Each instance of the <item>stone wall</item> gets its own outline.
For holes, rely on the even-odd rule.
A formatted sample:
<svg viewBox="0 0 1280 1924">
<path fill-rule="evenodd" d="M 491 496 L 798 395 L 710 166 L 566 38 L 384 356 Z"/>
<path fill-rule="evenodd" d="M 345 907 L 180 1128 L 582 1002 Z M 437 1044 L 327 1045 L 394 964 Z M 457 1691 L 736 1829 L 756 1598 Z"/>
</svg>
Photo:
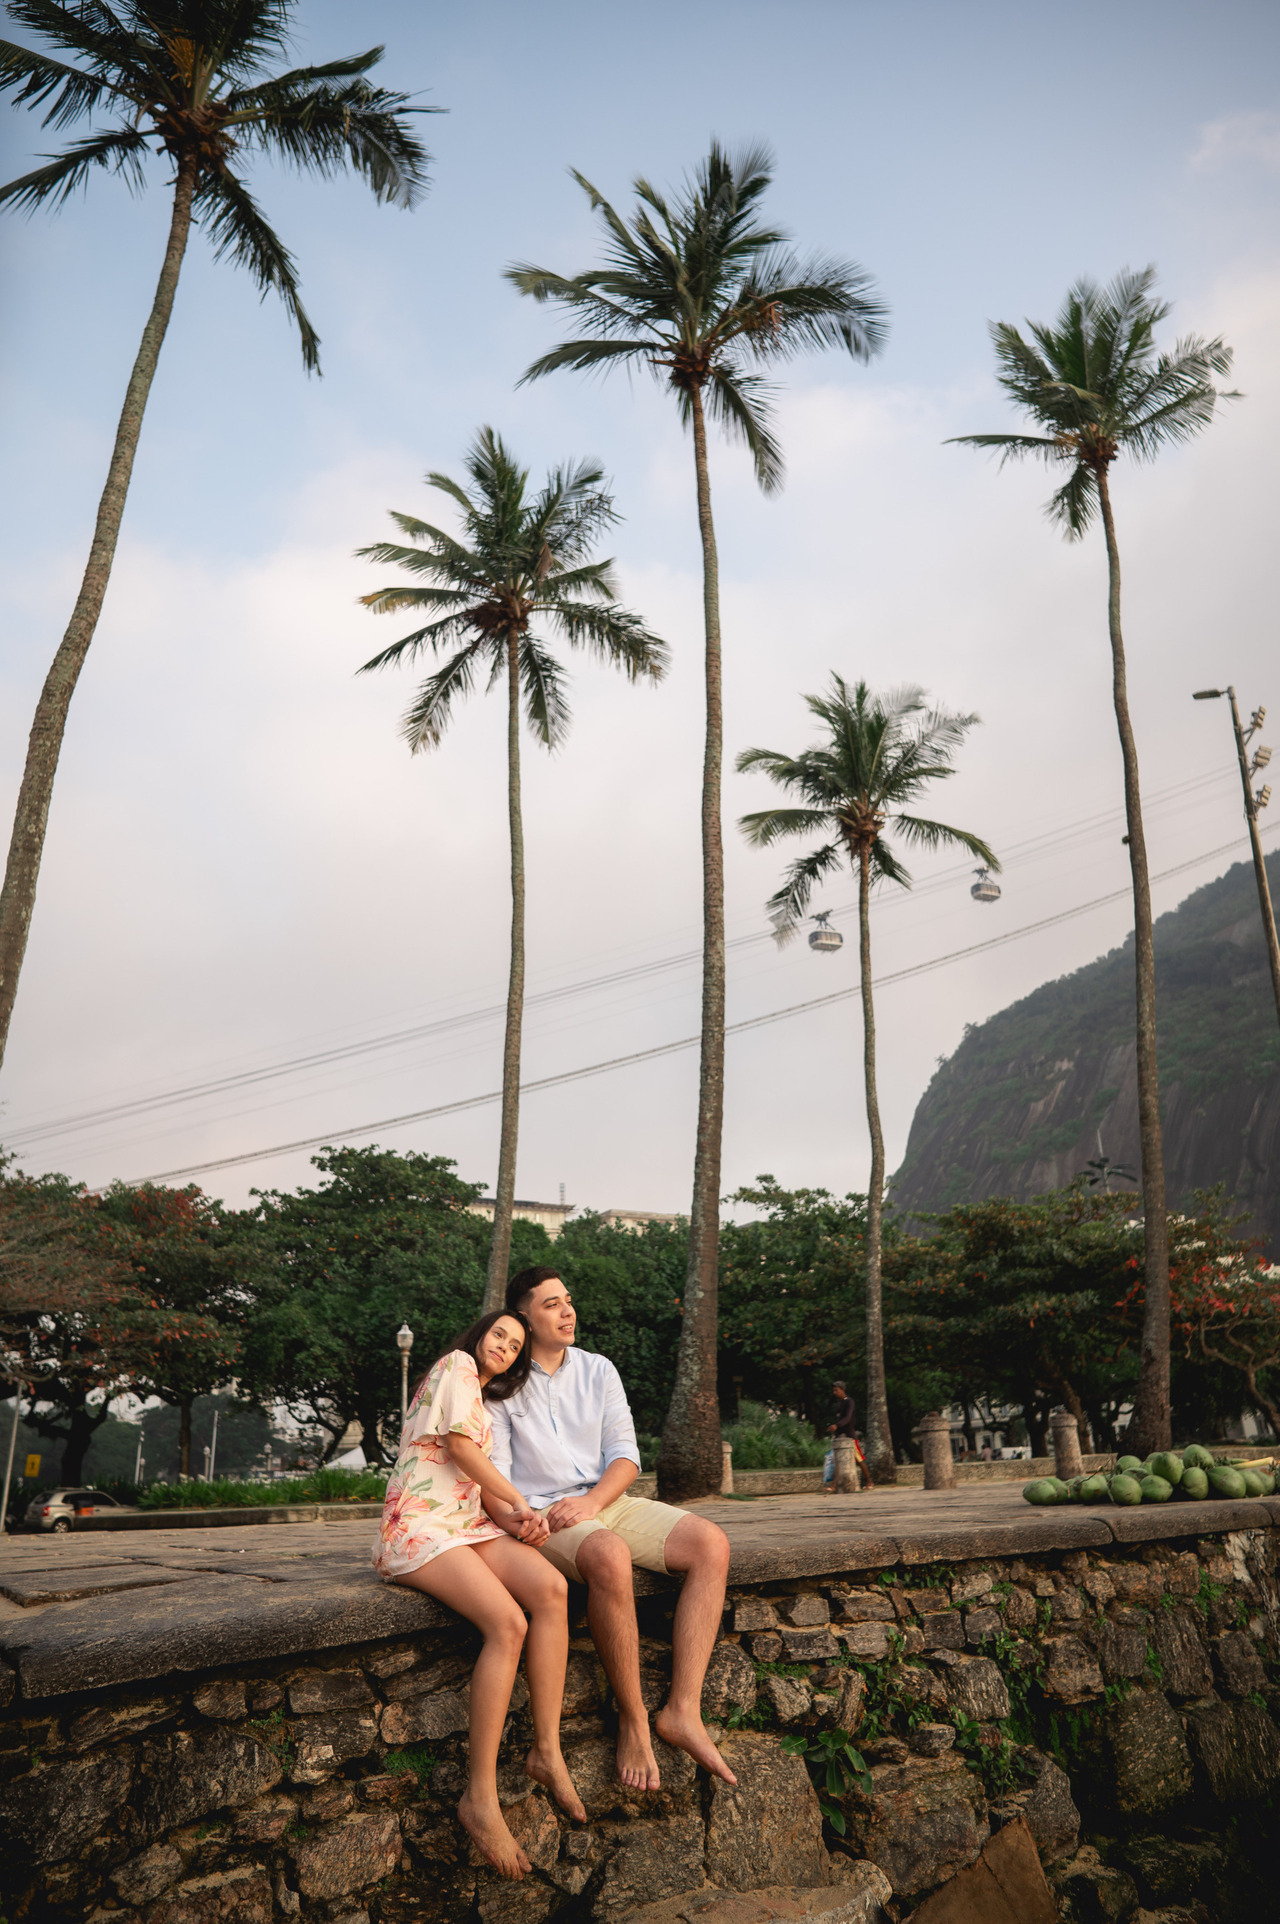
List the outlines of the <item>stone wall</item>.
<svg viewBox="0 0 1280 1924">
<path fill-rule="evenodd" d="M 0 1902 L 7 1924 L 254 1924 L 293 1917 L 354 1924 L 624 1921 L 685 1892 L 777 1888 L 832 1892 L 832 1920 L 927 1917 L 929 1897 L 1016 1817 L 1029 1824 L 1063 1919 L 1217 1924 L 1273 1914 L 1263 1855 L 1279 1773 L 1276 1532 L 1270 1527 L 1210 1537 L 928 1564 L 734 1586 L 708 1677 L 705 1708 L 741 1781 L 736 1792 L 697 1776 L 685 1756 L 661 1748 L 662 1792 L 636 1798 L 615 1781 L 606 1682 L 581 1620 L 575 1622 L 565 1710 L 564 1746 L 590 1820 L 572 1827 L 520 1770 L 529 1735 L 521 1682 L 504 1744 L 501 1785 L 511 1824 L 535 1867 L 523 1885 L 504 1885 L 475 1861 L 451 1811 L 462 1786 L 472 1639 L 456 1624 L 329 1650 L 32 1701 L 0 1670 Z M 672 1592 L 639 1598 L 645 1697 L 656 1708 L 668 1681 Z M 836 1732 L 849 1732 L 870 1773 L 858 1782 Z"/>
</svg>

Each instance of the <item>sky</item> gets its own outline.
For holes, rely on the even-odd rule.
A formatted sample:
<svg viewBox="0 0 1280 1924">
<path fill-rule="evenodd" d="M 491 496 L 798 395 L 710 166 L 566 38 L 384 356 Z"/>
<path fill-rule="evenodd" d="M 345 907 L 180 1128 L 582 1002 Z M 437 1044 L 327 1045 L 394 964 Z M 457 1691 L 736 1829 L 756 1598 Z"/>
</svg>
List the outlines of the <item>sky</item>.
<svg viewBox="0 0 1280 1924">
<path fill-rule="evenodd" d="M 727 765 L 748 744 L 798 752 L 813 736 L 803 699 L 836 672 L 884 688 L 908 681 L 980 720 L 933 812 L 988 839 L 1007 862 L 998 904 L 970 900 L 971 861 L 913 860 L 917 888 L 874 904 L 881 1096 L 891 1170 L 929 1077 L 971 1024 L 1112 947 L 1131 929 L 1100 536 L 1069 546 L 1045 519 L 1046 471 L 998 465 L 947 437 L 1018 426 L 995 380 L 987 323 L 1051 319 L 1072 281 L 1154 263 L 1173 312 L 1162 337 L 1222 334 L 1236 349 L 1236 400 L 1193 445 L 1114 474 L 1131 685 L 1158 913 L 1247 853 L 1225 704 L 1191 704 L 1193 689 L 1234 681 L 1245 707 L 1280 699 L 1275 623 L 1274 447 L 1280 430 L 1280 14 L 1251 0 L 1084 0 L 1076 7 L 872 0 L 616 5 L 309 1 L 297 10 L 299 61 L 385 43 L 381 77 L 425 106 L 433 185 L 416 212 L 379 208 L 359 181 L 326 184 L 254 162 L 252 187 L 294 255 L 322 343 L 323 377 L 307 377 L 284 310 L 194 236 L 146 419 L 111 589 L 71 711 L 0 1099 L 0 1138 L 29 1170 L 59 1169 L 91 1185 L 175 1173 L 230 1201 L 315 1180 L 309 1138 L 448 1155 L 468 1181 L 494 1183 L 497 1104 L 400 1122 L 498 1089 L 509 919 L 503 703 L 476 693 L 432 753 L 411 756 L 397 732 L 416 674 L 354 672 L 402 629 L 356 605 L 384 577 L 354 550 L 391 534 L 390 509 L 436 518 L 426 471 L 457 472 L 477 427 L 494 425 L 533 472 L 589 455 L 605 463 L 622 520 L 610 538 L 624 597 L 671 644 L 672 671 L 656 689 L 574 658 L 572 735 L 555 755 L 524 743 L 529 973 L 523 1075 L 532 1082 L 682 1041 L 699 1027 L 701 594 L 691 446 L 658 384 L 562 375 L 518 389 L 523 368 L 563 335 L 555 312 L 519 298 L 501 274 L 517 258 L 572 273 L 595 262 L 600 239 L 573 167 L 625 208 L 635 174 L 676 185 L 710 140 L 768 142 L 777 162 L 767 210 L 802 246 L 862 264 L 892 311 L 887 348 L 869 367 L 824 353 L 786 367 L 776 400 L 787 487 L 762 497 L 740 448 L 711 448 L 723 596 Z M 35 699 L 75 596 L 115 422 L 168 229 L 165 168 L 155 161 L 140 198 L 105 174 L 65 211 L 3 219 L 0 798 L 8 821 Z M 595 1208 L 688 1209 L 696 1103 L 697 1050 L 686 1048 L 525 1096 L 516 1194 Z M 787 1186 L 866 1187 L 859 1006 L 847 995 L 728 1040 L 724 1193 L 768 1172 Z M 847 940 L 834 957 L 771 944 L 764 913 L 781 857 L 745 847 L 736 818 L 775 799 L 765 778 L 727 773 L 724 790 L 731 1025 L 854 987 L 857 949 L 848 876 L 821 895 Z M 0 167 L 9 180 L 61 139 L 28 114 L 7 116 Z"/>
</svg>

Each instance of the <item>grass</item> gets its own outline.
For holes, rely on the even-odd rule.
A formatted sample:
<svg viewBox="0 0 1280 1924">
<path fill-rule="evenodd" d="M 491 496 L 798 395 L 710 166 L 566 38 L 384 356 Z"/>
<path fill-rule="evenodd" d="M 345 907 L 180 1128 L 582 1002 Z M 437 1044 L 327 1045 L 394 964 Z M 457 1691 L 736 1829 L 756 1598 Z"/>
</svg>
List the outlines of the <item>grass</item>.
<svg viewBox="0 0 1280 1924">
<path fill-rule="evenodd" d="M 763 1404 L 743 1400 L 738 1421 L 723 1427 L 722 1436 L 733 1445 L 733 1463 L 735 1471 L 818 1466 L 822 1463 L 829 1444 L 814 1437 L 810 1426 L 790 1413 L 776 1411 Z"/>
<path fill-rule="evenodd" d="M 381 1501 L 386 1491 L 387 1474 L 379 1471 L 323 1468 L 302 1476 L 266 1482 L 251 1482 L 228 1478 L 173 1484 L 154 1483 L 138 1494 L 138 1506 L 143 1509 L 199 1509 L 219 1507 L 254 1507 L 321 1502 L 328 1503 Z"/>
</svg>

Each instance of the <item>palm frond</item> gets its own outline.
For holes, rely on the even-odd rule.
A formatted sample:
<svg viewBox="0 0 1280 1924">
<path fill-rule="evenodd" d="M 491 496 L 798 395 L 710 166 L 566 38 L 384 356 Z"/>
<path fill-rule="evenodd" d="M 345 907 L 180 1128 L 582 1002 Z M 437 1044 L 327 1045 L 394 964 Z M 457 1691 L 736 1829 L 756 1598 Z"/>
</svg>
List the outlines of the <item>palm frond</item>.
<svg viewBox="0 0 1280 1924">
<path fill-rule="evenodd" d="M 298 329 L 304 364 L 309 372 L 319 372 L 319 337 L 302 307 L 293 258 L 265 219 L 246 186 L 228 169 L 205 173 L 198 183 L 192 202 L 193 215 L 209 235 L 217 259 L 228 256 L 249 271 L 263 296 L 274 290 L 283 299 Z"/>
<path fill-rule="evenodd" d="M 454 703 L 469 693 L 473 685 L 477 660 L 482 651 L 480 643 L 473 640 L 424 683 L 406 713 L 402 725 L 402 732 L 414 753 L 438 745 L 451 718 Z"/>
<path fill-rule="evenodd" d="M 751 846 L 768 847 L 778 840 L 791 835 L 808 833 L 830 825 L 832 813 L 828 810 L 811 808 L 777 808 L 749 813 L 739 818 L 738 826 Z"/>
<path fill-rule="evenodd" d="M 61 128 L 75 123 L 100 105 L 105 97 L 133 104 L 133 96 L 106 74 L 89 72 L 11 42 L 0 40 L 0 93 L 14 89 L 14 105 L 37 107 L 54 97 L 40 124 Z"/>
<path fill-rule="evenodd" d="M 643 360 L 650 365 L 656 365 L 657 343 L 640 339 L 583 339 L 563 343 L 539 357 L 525 370 L 517 383 L 518 387 L 563 368 L 589 372 L 601 370 L 619 362 Z"/>
<path fill-rule="evenodd" d="M 519 647 L 519 669 L 527 724 L 548 749 L 558 747 L 568 732 L 570 711 L 564 691 L 564 672 L 547 650 L 533 636 L 525 636 Z"/>
<path fill-rule="evenodd" d="M 407 660 L 411 662 L 426 649 L 435 649 L 465 639 L 468 646 L 482 651 L 493 644 L 483 633 L 477 638 L 474 622 L 464 612 L 450 614 L 403 637 L 391 644 L 361 666 L 357 673 L 366 673 Z M 374 596 L 361 599 L 377 613 L 394 612 L 397 607 L 413 604 L 410 591 L 404 591 L 404 599 L 395 601 L 396 589 L 380 591 L 376 606 Z"/>
<path fill-rule="evenodd" d="M 963 847 L 994 872 L 1001 872 L 1002 865 L 990 846 L 981 838 L 967 831 L 920 817 L 898 814 L 893 817 L 893 830 L 909 845 L 931 850 L 952 846 Z"/>
<path fill-rule="evenodd" d="M 81 4 L 63 5 L 54 0 L 8 0 L 6 11 L 14 22 L 31 30 L 62 50 L 88 57 L 91 71 L 118 86 L 122 79 L 136 87 L 142 96 L 150 79 L 145 44 L 138 34 L 126 27 L 110 8 L 99 0 L 81 0 Z"/>
<path fill-rule="evenodd" d="M 781 488 L 784 476 L 784 463 L 781 448 L 769 425 L 769 402 L 775 389 L 759 375 L 745 374 L 728 364 L 719 361 L 713 365 L 706 389 L 708 412 L 728 430 L 731 436 L 744 442 L 752 457 L 757 483 L 766 494 Z M 682 414 L 686 411 L 686 397 L 682 394 Z"/>
<path fill-rule="evenodd" d="M 765 905 L 779 947 L 783 947 L 792 939 L 805 915 L 815 886 L 840 867 L 845 851 L 841 842 L 837 841 L 822 846 L 797 859 L 786 871 L 783 884 Z"/>
<path fill-rule="evenodd" d="M 430 155 L 404 123 L 409 115 L 439 110 L 410 105 L 407 95 L 373 87 L 361 77 L 342 84 L 316 83 L 285 92 L 278 82 L 275 96 L 240 111 L 241 132 L 265 151 L 286 159 L 302 171 L 330 178 L 350 167 L 364 177 L 377 200 L 410 209 L 428 188 Z"/>
<path fill-rule="evenodd" d="M 559 601 L 537 603 L 537 610 L 555 621 L 572 646 L 587 647 L 599 660 L 622 669 L 632 682 L 642 678 L 657 682 L 663 678 L 670 664 L 670 647 L 647 627 L 640 617 L 615 602 L 605 605 Z"/>
<path fill-rule="evenodd" d="M 59 206 L 84 184 L 94 168 L 101 167 L 124 176 L 131 191 L 140 191 L 144 181 L 142 162 L 148 152 L 148 136 L 139 129 L 122 128 L 83 138 L 72 143 L 62 155 L 50 157 L 46 165 L 0 187 L 0 203 L 31 211 L 48 200 Z"/>
</svg>

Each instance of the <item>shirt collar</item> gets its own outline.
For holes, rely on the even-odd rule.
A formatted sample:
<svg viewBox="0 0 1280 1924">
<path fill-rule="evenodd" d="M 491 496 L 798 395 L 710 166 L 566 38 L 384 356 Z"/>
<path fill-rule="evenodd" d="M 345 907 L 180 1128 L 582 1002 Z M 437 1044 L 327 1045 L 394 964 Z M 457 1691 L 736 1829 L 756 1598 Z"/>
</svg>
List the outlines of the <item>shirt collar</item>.
<svg viewBox="0 0 1280 1924">
<path fill-rule="evenodd" d="M 549 1381 L 554 1381 L 569 1365 L 574 1353 L 574 1344 L 566 1347 L 561 1365 L 555 1373 L 548 1373 L 535 1358 L 530 1358 L 531 1372 L 535 1371 Z"/>
</svg>

